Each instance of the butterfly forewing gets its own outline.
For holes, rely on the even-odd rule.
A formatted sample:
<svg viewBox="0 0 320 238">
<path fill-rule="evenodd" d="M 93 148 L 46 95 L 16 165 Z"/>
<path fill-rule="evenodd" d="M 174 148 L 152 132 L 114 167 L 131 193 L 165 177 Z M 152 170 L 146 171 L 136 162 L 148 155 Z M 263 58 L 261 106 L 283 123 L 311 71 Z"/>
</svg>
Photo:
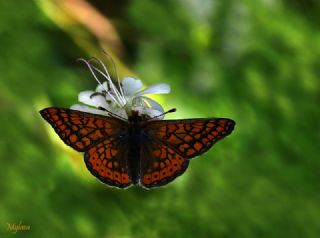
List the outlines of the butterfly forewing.
<svg viewBox="0 0 320 238">
<path fill-rule="evenodd" d="M 61 108 L 47 108 L 40 111 L 43 118 L 48 121 L 55 130 L 60 137 L 65 143 L 78 151 L 82 152 L 86 150 L 97 142 L 104 138 L 108 136 L 116 136 L 123 132 L 120 128 L 126 125 L 123 121 L 115 118 L 78 111 L 69 109 Z"/>
<path fill-rule="evenodd" d="M 146 141 L 146 143 L 142 143 L 141 152 L 141 184 L 146 187 L 152 187 L 164 185 L 173 180 L 184 172 L 188 165 L 188 160 L 202 154 L 212 147 L 214 143 L 231 133 L 235 124 L 233 120 L 224 118 L 211 118 L 207 119 L 193 119 L 179 120 L 153 121 L 147 122 L 142 131 L 142 141 Z"/>
<path fill-rule="evenodd" d="M 91 173 L 103 182 L 109 185 L 123 188 L 131 185 L 131 181 L 128 175 L 127 162 L 128 153 L 124 142 L 127 137 L 127 123 L 121 120 L 116 118 L 99 115 L 63 108 L 47 108 L 40 111 L 43 118 L 49 122 L 63 141 L 68 145 L 80 152 L 85 152 L 85 160 L 87 167 Z"/>
<path fill-rule="evenodd" d="M 233 129 L 235 124 L 233 120 L 224 118 L 210 118 L 208 119 L 194 119 L 176 120 L 156 121 L 152 121 L 148 123 L 145 130 L 145 134 L 146 134 L 150 137 L 156 138 L 164 143 L 174 150 L 186 159 L 190 159 L 203 153 L 210 149 L 213 144 L 231 133 Z"/>
</svg>

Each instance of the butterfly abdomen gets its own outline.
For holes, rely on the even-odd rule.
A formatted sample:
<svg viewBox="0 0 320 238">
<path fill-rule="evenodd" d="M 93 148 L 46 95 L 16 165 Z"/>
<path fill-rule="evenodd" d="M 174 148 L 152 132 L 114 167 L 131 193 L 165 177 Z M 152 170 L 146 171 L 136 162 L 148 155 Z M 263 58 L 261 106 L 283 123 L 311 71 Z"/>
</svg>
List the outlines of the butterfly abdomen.
<svg viewBox="0 0 320 238">
<path fill-rule="evenodd" d="M 129 138 L 128 142 L 129 142 L 128 162 L 128 173 L 133 183 L 136 184 L 138 183 L 140 176 L 140 129 L 133 125 L 129 128 Z"/>
</svg>

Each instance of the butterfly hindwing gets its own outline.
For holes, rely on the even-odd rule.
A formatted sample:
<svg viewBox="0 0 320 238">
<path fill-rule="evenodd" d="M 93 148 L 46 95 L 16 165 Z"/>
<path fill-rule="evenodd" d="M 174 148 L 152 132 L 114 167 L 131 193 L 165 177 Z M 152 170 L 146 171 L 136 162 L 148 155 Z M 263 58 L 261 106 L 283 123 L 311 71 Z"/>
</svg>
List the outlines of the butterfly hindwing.
<svg viewBox="0 0 320 238">
<path fill-rule="evenodd" d="M 114 186 L 120 188 L 125 188 L 131 185 L 132 182 L 128 173 L 127 163 L 128 153 L 128 149 L 125 137 L 120 139 L 113 137 L 108 137 L 103 141 L 90 148 L 84 155 L 86 165 L 89 171 L 102 182 L 110 186 Z"/>
<path fill-rule="evenodd" d="M 177 153 L 171 148 L 156 138 L 146 136 L 142 134 L 142 140 L 140 152 L 140 181 L 141 185 L 147 188 L 157 187 L 165 185 L 172 181 L 177 177 L 183 174 L 188 167 L 189 161 L 184 159 L 181 155 Z"/>
<path fill-rule="evenodd" d="M 85 152 L 84 156 L 86 165 L 90 172 L 100 180 L 108 185 L 122 188 L 130 186 L 132 183 L 128 175 L 127 162 L 128 152 L 126 149 L 125 143 L 121 143 L 126 139 L 127 131 L 127 123 L 116 118 L 83 112 L 70 109 L 60 108 L 47 108 L 40 111 L 43 118 L 48 121 L 62 140 L 68 145 L 80 152 Z M 122 138 L 120 142 L 119 141 L 120 136 Z"/>
</svg>

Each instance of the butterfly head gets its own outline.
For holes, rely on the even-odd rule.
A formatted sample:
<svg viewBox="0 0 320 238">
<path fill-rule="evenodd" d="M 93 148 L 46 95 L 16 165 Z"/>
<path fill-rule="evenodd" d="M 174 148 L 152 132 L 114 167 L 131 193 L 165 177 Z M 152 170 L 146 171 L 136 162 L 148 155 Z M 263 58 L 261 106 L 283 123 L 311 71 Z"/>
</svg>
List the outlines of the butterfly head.
<svg viewBox="0 0 320 238">
<path fill-rule="evenodd" d="M 132 114 L 128 117 L 128 121 L 133 124 L 136 124 L 142 121 L 147 121 L 151 119 L 148 115 L 142 115 L 144 114 L 140 115 L 139 112 L 140 111 L 136 111 L 132 110 L 131 113 Z"/>
<path fill-rule="evenodd" d="M 113 82 L 106 67 L 102 61 L 94 57 L 88 60 L 80 59 L 80 61 L 84 62 L 88 67 L 93 76 L 98 83 L 98 85 L 95 91 L 86 91 L 80 92 L 78 99 L 81 104 L 76 104 L 71 107 L 71 109 L 109 116 L 115 116 L 127 120 L 138 117 L 142 120 L 149 120 L 155 117 L 162 120 L 164 111 L 161 105 L 154 100 L 146 96 L 152 94 L 166 94 L 170 92 L 170 85 L 163 83 L 158 83 L 144 89 L 142 89 L 143 84 L 141 80 L 130 77 L 126 77 L 120 82 L 114 62 L 110 56 L 104 52 L 103 52 L 111 61 L 113 63 L 116 77 L 116 83 Z M 105 82 L 101 82 L 101 77 Z"/>
</svg>

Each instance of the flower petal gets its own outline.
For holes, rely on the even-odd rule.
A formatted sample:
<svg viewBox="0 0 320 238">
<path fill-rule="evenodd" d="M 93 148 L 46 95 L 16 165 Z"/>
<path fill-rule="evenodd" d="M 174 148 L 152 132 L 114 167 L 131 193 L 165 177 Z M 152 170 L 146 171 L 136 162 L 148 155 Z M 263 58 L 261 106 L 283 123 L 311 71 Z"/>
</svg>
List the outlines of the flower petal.
<svg viewBox="0 0 320 238">
<path fill-rule="evenodd" d="M 79 93 L 78 98 L 79 102 L 81 102 L 88 105 L 96 107 L 100 107 L 107 108 L 108 106 L 106 102 L 106 100 L 104 96 L 98 94 L 96 95 L 93 94 L 96 92 L 92 91 L 84 91 Z"/>
<path fill-rule="evenodd" d="M 139 115 L 147 115 L 151 118 L 157 117 L 156 118 L 158 121 L 160 118 L 160 120 L 164 118 L 164 115 L 160 116 L 158 116 L 162 114 L 162 112 L 153 109 L 140 106 L 134 106 L 136 107 L 132 107 L 133 112 L 134 111 L 138 111 Z"/>
<path fill-rule="evenodd" d="M 95 92 L 93 91 L 83 91 L 79 93 L 78 97 L 78 101 L 88 105 L 92 105 L 92 103 L 93 103 L 91 98 L 89 97 Z"/>
<path fill-rule="evenodd" d="M 117 115 L 122 118 L 127 119 L 128 119 L 128 116 L 125 110 L 126 109 L 120 108 L 112 108 L 111 112 Z"/>
<path fill-rule="evenodd" d="M 170 86 L 168 84 L 164 83 L 158 83 L 160 84 L 155 84 L 150 86 L 136 94 L 138 96 L 150 94 L 168 94 L 170 91 Z"/>
<path fill-rule="evenodd" d="M 70 109 L 71 109 L 79 111 L 91 113 L 96 114 L 105 115 L 106 117 L 107 113 L 108 112 L 101 110 L 100 110 L 86 106 L 87 105 L 75 104 L 70 107 Z"/>
<path fill-rule="evenodd" d="M 164 111 L 164 110 L 160 104 L 152 99 L 144 96 L 141 96 L 142 100 L 147 102 L 147 104 L 149 104 L 151 109 L 153 109 L 161 112 L 162 114 Z"/>
<path fill-rule="evenodd" d="M 132 95 L 136 93 L 137 91 L 141 89 L 143 84 L 142 84 L 141 80 L 135 79 L 131 77 L 125 77 L 121 82 L 123 91 L 125 95 Z"/>
<path fill-rule="evenodd" d="M 106 81 L 101 84 L 103 85 L 100 84 L 97 86 L 95 91 L 100 93 L 104 91 L 109 90 L 108 84 Z"/>
<path fill-rule="evenodd" d="M 92 106 L 98 107 L 96 108 L 101 107 L 102 107 L 106 109 L 109 107 L 107 103 L 106 102 L 106 98 L 104 96 L 100 95 L 95 95 L 91 97 L 92 101 L 94 105 Z"/>
</svg>

